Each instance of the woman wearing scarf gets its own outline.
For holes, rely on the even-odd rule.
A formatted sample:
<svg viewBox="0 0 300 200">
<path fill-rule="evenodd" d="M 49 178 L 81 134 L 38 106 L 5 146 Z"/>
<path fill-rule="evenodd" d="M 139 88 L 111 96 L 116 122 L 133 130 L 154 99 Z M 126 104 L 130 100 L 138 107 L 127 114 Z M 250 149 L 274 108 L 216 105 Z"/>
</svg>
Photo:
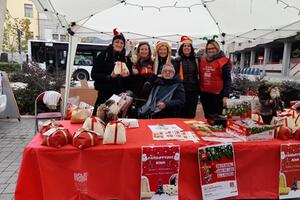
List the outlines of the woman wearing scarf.
<svg viewBox="0 0 300 200">
<path fill-rule="evenodd" d="M 130 66 L 126 66 L 125 49 L 125 39 L 122 33 L 117 32 L 114 28 L 114 36 L 112 42 L 104 52 L 98 55 L 95 61 L 91 72 L 91 76 L 94 81 L 94 87 L 98 92 L 98 96 L 94 108 L 93 115 L 95 115 L 97 110 L 98 106 L 103 103 L 108 99 L 114 94 L 118 94 L 124 92 L 128 89 L 128 78 L 132 71 Z M 116 68 L 118 65 L 120 69 Z"/>
<path fill-rule="evenodd" d="M 206 47 L 206 55 L 202 58 L 199 67 L 200 81 L 199 79 L 200 91 L 200 95 L 203 108 L 206 119 L 211 115 L 218 114 L 216 115 L 221 115 L 222 111 L 226 104 L 226 99 L 227 101 L 231 88 L 231 63 L 229 59 L 225 57 L 224 52 L 220 50 L 219 44 L 214 40 L 208 40 Z"/>
<path fill-rule="evenodd" d="M 175 61 L 179 69 L 179 77 L 182 81 L 184 86 L 185 92 L 185 96 L 186 98 L 184 107 L 182 110 L 181 117 L 186 118 L 193 118 L 195 117 L 198 101 L 199 91 L 199 87 L 198 62 L 196 58 L 195 59 L 195 54 L 191 39 L 187 36 L 182 36 L 180 41 L 181 45 L 178 51 L 178 56 Z"/>
<path fill-rule="evenodd" d="M 142 99 L 145 98 L 145 97 L 142 90 L 143 90 L 144 83 L 148 80 L 148 78 L 154 74 L 153 67 L 152 53 L 151 50 L 150 46 L 148 42 L 140 42 L 136 50 L 136 54 L 132 55 L 131 59 L 132 63 L 133 76 L 131 77 L 132 79 L 132 90 L 137 97 Z"/>
<path fill-rule="evenodd" d="M 155 60 L 154 61 L 154 74 L 159 75 L 161 74 L 162 68 L 165 64 L 170 63 L 175 67 L 175 71 L 176 75 L 178 73 L 178 69 L 176 68 L 176 64 L 174 60 L 171 56 L 171 47 L 169 43 L 161 41 L 160 41 L 158 42 L 157 42 L 154 53 Z"/>
<path fill-rule="evenodd" d="M 175 70 L 172 64 L 165 64 L 162 69 L 161 77 L 155 77 L 151 84 L 147 82 L 144 84 L 148 86 L 148 91 L 151 91 L 147 101 L 139 110 L 139 117 L 143 118 L 147 117 L 160 118 L 165 118 L 178 117 L 181 109 L 184 105 L 185 101 L 185 95 L 184 88 L 181 81 L 178 77 L 175 77 Z"/>
</svg>

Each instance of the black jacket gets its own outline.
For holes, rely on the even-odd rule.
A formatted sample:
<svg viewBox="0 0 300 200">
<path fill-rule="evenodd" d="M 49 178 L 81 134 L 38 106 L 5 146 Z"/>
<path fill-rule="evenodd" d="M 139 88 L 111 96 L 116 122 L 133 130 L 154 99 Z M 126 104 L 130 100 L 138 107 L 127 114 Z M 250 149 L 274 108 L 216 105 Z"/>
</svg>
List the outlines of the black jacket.
<svg viewBox="0 0 300 200">
<path fill-rule="evenodd" d="M 91 76 L 92 78 L 95 82 L 94 83 L 95 89 L 103 93 L 118 94 L 127 90 L 128 88 L 128 77 L 124 78 L 119 76 L 119 77 L 113 78 L 112 79 L 111 74 L 114 68 L 115 64 L 116 61 L 120 61 L 126 63 L 130 73 L 132 73 L 132 69 L 130 64 L 127 64 L 127 60 L 125 56 L 125 48 L 121 53 L 117 53 L 113 51 L 113 48 L 111 44 L 105 51 L 98 55 L 95 61 L 91 72 Z"/>
<path fill-rule="evenodd" d="M 176 69 L 177 67 L 178 71 L 180 70 L 180 66 L 182 63 L 183 75 L 184 79 L 183 80 L 183 84 L 186 92 L 194 92 L 198 93 L 199 91 L 199 77 L 198 73 L 199 67 L 195 57 L 180 57 L 180 56 L 175 59 L 176 65 Z"/>
<path fill-rule="evenodd" d="M 185 101 L 185 94 L 184 87 L 182 83 L 178 78 L 168 79 L 164 79 L 160 77 L 153 76 L 145 84 L 144 90 L 147 91 L 151 91 L 149 98 L 151 98 L 151 92 L 152 94 L 155 90 L 155 89 L 159 87 L 159 89 L 155 97 L 156 99 L 155 105 L 169 93 L 171 88 L 176 85 L 176 87 L 174 91 L 170 100 L 166 101 L 161 101 L 166 104 L 166 108 L 162 110 L 153 117 L 159 118 L 176 117 L 178 117 L 181 109 L 184 105 Z"/>
</svg>

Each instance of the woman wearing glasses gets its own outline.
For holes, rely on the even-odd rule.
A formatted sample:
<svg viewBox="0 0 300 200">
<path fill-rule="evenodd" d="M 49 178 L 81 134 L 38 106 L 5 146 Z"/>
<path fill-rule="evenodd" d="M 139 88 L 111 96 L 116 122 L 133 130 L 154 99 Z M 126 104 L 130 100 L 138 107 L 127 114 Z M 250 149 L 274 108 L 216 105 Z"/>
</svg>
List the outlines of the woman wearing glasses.
<svg viewBox="0 0 300 200">
<path fill-rule="evenodd" d="M 151 91 L 147 101 L 139 110 L 139 117 L 143 118 L 147 117 L 160 118 L 165 118 L 178 117 L 181 109 L 184 105 L 185 101 L 185 94 L 183 85 L 180 79 L 175 76 L 175 70 L 172 64 L 168 63 L 162 67 L 161 73 L 161 77 L 155 77 L 151 82 L 146 82 L 144 89 L 150 91 Z"/>
<path fill-rule="evenodd" d="M 199 82 L 200 84 L 200 95 L 205 117 L 206 118 L 214 114 L 221 115 L 223 108 L 226 104 L 226 99 L 227 101 L 231 88 L 231 63 L 229 59 L 225 57 L 224 52 L 220 50 L 219 44 L 214 40 L 208 40 L 206 47 L 206 54 L 201 60 L 199 67 L 199 72 L 200 78 Z"/>
</svg>

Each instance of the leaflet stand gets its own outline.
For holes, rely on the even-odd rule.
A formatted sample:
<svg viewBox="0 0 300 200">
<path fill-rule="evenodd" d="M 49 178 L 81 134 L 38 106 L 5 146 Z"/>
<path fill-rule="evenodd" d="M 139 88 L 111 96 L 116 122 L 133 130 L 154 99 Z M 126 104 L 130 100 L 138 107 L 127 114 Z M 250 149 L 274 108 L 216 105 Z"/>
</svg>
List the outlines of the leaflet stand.
<svg viewBox="0 0 300 200">
<path fill-rule="evenodd" d="M 11 119 L 9 118 L 21 120 L 21 118 L 17 104 L 14 96 L 12 88 L 11 88 L 9 80 L 6 72 L 2 71 L 0 71 L 0 75 L 2 76 L 2 93 L 7 96 L 7 104 L 5 110 L 0 113 L 0 118 L 4 118 Z"/>
</svg>

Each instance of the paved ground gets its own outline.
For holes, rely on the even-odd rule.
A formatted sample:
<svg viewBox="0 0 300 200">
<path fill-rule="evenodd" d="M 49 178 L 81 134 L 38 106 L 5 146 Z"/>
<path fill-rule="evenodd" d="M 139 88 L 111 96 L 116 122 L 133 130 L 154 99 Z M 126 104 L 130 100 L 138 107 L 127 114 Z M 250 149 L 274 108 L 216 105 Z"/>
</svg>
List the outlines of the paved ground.
<svg viewBox="0 0 300 200">
<path fill-rule="evenodd" d="M 18 120 L 10 120 L 0 119 L 0 200 L 9 200 L 14 199 L 14 195 L 15 187 L 20 165 L 23 150 L 27 143 L 32 139 L 34 131 L 34 119 L 30 119 L 22 118 L 20 123 Z"/>
</svg>

